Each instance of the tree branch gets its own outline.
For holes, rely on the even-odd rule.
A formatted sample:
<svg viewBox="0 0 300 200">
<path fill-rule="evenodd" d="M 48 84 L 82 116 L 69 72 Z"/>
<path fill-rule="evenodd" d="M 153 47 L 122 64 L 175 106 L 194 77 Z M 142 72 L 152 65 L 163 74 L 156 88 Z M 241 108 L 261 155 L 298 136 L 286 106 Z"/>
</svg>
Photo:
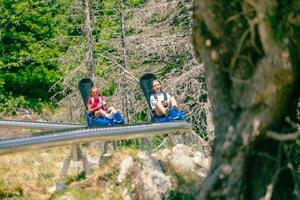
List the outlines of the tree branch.
<svg viewBox="0 0 300 200">
<path fill-rule="evenodd" d="M 276 133 L 278 132 L 268 131 L 266 134 L 266 136 L 275 140 L 280 141 L 291 141 L 296 140 L 300 138 L 300 130 L 297 131 L 292 133 L 284 134 Z"/>
</svg>

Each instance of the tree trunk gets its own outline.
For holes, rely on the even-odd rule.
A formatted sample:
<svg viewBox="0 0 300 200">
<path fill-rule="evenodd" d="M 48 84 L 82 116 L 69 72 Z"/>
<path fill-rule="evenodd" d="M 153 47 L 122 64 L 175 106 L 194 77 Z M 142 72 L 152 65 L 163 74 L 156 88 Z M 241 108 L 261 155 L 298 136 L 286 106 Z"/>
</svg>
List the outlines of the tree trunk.
<svg viewBox="0 0 300 200">
<path fill-rule="evenodd" d="M 124 17 L 125 19 L 124 13 L 125 11 L 124 4 L 123 0 L 119 0 L 120 6 L 120 20 L 121 36 L 121 40 L 122 56 L 122 65 L 125 69 L 129 68 L 126 66 L 128 66 L 127 61 L 127 54 L 125 38 L 125 21 Z"/>
<path fill-rule="evenodd" d="M 122 107 L 124 111 L 125 117 L 126 120 L 129 121 L 131 120 L 130 109 L 131 105 L 129 96 L 132 95 L 131 92 L 129 84 L 126 76 L 122 76 L 121 82 L 121 86 L 120 87 L 122 91 L 121 90 L 122 102 Z M 126 43 L 125 38 L 125 13 L 124 3 L 123 0 L 119 0 L 120 6 L 120 21 L 121 37 L 121 41 L 122 55 L 122 68 L 128 70 L 127 55 Z M 122 72 L 124 70 L 121 70 L 121 74 Z"/>
<path fill-rule="evenodd" d="M 85 15 L 84 30 L 87 41 L 87 46 L 88 50 L 87 52 L 85 61 L 86 65 L 89 69 L 89 75 L 92 80 L 94 80 L 95 76 L 95 72 L 93 60 L 93 44 L 92 27 L 91 14 L 90 9 L 90 5 L 89 0 L 84 0 L 84 11 Z"/>
<path fill-rule="evenodd" d="M 300 7 L 299 3 L 286 4 L 275 1 L 233 1 L 229 2 L 220 0 L 203 1 L 197 0 L 195 4 L 193 39 L 194 48 L 199 59 L 204 62 L 207 75 L 206 78 L 209 95 L 213 108 L 215 128 L 215 139 L 213 147 L 213 159 L 209 175 L 199 189 L 199 199 L 261 199 L 292 199 L 296 197 L 297 186 L 293 175 L 296 170 L 291 163 L 285 147 L 285 143 L 279 142 L 268 137 L 268 131 L 282 131 L 285 124 L 284 118 L 294 112 L 300 78 L 299 73 L 299 33 L 299 20 L 295 17 L 296 10 Z M 294 8 L 287 11 L 287 7 Z"/>
</svg>

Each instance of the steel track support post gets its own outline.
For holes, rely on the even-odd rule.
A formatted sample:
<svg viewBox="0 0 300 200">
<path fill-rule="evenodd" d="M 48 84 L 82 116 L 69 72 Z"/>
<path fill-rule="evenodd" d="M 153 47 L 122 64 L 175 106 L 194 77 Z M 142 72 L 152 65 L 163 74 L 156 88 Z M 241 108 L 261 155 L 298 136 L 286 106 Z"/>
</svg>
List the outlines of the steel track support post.
<svg viewBox="0 0 300 200">
<path fill-rule="evenodd" d="M 187 133 L 183 134 L 184 140 L 184 144 L 191 145 L 189 144 L 194 144 L 195 142 L 193 138 L 193 134 L 190 132 L 191 133 Z"/>
<path fill-rule="evenodd" d="M 71 161 L 82 161 L 83 165 L 83 168 L 86 175 L 89 175 L 91 173 L 86 156 L 84 156 L 80 148 L 80 145 L 78 144 L 74 144 L 76 145 L 72 145 L 71 151 L 70 153 L 65 160 L 63 166 L 62 171 L 60 177 L 61 178 L 65 178 L 67 174 Z"/>
<path fill-rule="evenodd" d="M 147 152 L 151 153 L 153 151 L 152 142 L 151 143 L 152 138 L 148 138 L 150 137 L 146 138 L 140 138 L 139 141 L 139 149 L 142 150 L 147 150 Z"/>
<path fill-rule="evenodd" d="M 61 179 L 65 177 L 69 168 L 70 163 L 72 158 L 71 157 L 73 156 L 69 155 L 68 155 L 66 159 L 64 161 L 62 169 L 60 176 Z"/>
<path fill-rule="evenodd" d="M 177 144 L 175 136 L 172 134 L 168 134 L 168 146 L 175 146 Z"/>
<path fill-rule="evenodd" d="M 116 151 L 117 149 L 117 142 L 113 141 L 115 142 L 104 142 L 103 152 L 102 152 L 100 157 L 99 160 L 99 166 L 100 166 L 107 162 L 107 161 L 111 155 L 112 154 L 108 153 L 108 147 L 109 143 L 111 143 L 113 148 L 113 151 Z"/>
</svg>

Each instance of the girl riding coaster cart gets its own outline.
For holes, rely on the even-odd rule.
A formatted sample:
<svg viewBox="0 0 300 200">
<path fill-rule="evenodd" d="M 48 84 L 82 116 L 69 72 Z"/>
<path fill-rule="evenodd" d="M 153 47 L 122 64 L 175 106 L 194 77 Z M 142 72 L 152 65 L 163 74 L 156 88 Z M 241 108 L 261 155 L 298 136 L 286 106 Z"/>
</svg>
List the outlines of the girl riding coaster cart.
<svg viewBox="0 0 300 200">
<path fill-rule="evenodd" d="M 109 125 L 124 124 L 124 119 L 120 112 L 119 112 L 113 107 L 108 107 L 107 105 L 104 97 L 100 95 L 99 89 L 96 87 L 92 87 L 89 94 L 89 98 L 87 102 L 87 107 L 88 111 L 87 116 L 87 120 L 88 126 L 102 126 Z"/>
<path fill-rule="evenodd" d="M 109 119 L 113 119 L 114 115 L 118 112 L 112 107 L 108 107 L 105 101 L 104 97 L 99 95 L 99 90 L 97 87 L 93 87 L 90 92 L 90 96 L 88 100 L 88 112 L 92 114 L 96 117 L 105 117 Z"/>
<path fill-rule="evenodd" d="M 178 106 L 176 101 L 174 97 L 169 95 L 168 93 L 162 91 L 162 87 L 160 82 L 155 78 L 152 81 L 152 94 L 150 97 L 150 105 L 152 112 L 152 119 L 150 119 L 154 122 L 167 122 L 177 120 L 185 120 L 186 118 L 184 114 L 180 111 L 178 111 Z"/>
<path fill-rule="evenodd" d="M 120 112 L 118 112 L 114 109 L 106 106 L 106 103 L 104 97 L 102 97 L 101 98 L 99 89 L 94 87 L 93 79 L 85 77 L 80 80 L 78 84 L 79 90 L 86 109 L 86 117 L 87 127 L 94 127 L 112 125 L 120 124 L 124 124 L 125 122 L 124 118 L 123 117 Z"/>
</svg>

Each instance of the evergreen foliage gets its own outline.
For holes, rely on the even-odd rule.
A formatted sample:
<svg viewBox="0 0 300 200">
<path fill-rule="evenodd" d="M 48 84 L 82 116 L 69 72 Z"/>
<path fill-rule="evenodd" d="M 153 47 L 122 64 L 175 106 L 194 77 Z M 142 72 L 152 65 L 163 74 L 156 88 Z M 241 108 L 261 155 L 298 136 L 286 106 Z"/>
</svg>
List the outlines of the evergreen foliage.
<svg viewBox="0 0 300 200">
<path fill-rule="evenodd" d="M 22 1 L 4 0 L 0 0 L 0 50 L 1 54 L 0 61 L 0 108 L 4 108 L 7 103 L 8 99 L 15 99 L 11 103 L 16 105 L 19 101 L 34 107 L 40 101 L 47 102 L 55 91 L 49 92 L 50 87 L 61 78 L 60 67 L 57 61 L 60 55 L 65 51 L 67 47 L 60 43 L 58 38 L 65 30 L 62 28 L 67 22 L 63 14 L 70 1 L 42 1 L 26 0 Z M 58 85 L 57 89 L 61 88 Z"/>
</svg>

